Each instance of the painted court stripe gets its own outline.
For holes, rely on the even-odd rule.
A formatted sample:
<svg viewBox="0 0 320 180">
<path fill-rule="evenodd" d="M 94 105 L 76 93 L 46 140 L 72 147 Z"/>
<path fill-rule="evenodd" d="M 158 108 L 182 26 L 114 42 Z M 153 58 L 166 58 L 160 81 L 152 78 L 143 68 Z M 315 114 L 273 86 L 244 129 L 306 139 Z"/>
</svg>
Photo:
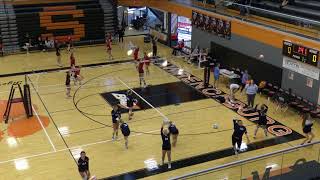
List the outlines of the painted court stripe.
<svg viewBox="0 0 320 180">
<path fill-rule="evenodd" d="M 41 126 L 44 131 L 45 135 L 46 135 L 55 153 L 56 151 L 56 149 L 53 143 L 46 130 L 38 114 L 32 105 L 32 110 L 33 110 L 37 118 L 37 119 L 39 122 Z"/>
<path fill-rule="evenodd" d="M 151 107 L 155 110 L 166 120 L 168 120 L 168 119 L 163 113 L 158 110 L 159 109 L 155 107 L 146 100 L 136 92 L 124 82 L 118 77 L 117 78 L 118 80 L 129 89 L 134 93 L 140 98 L 144 101 Z"/>
<path fill-rule="evenodd" d="M 33 155 L 26 156 L 13 159 L 2 161 L 0 161 L 0 164 L 6 164 L 4 163 L 14 162 L 15 160 L 22 159 L 29 159 L 37 157 L 39 157 L 47 155 L 54 154 L 60 152 L 67 151 L 75 149 L 80 148 L 91 146 L 99 144 L 103 144 L 105 143 L 112 142 L 112 140 L 102 140 L 104 141 L 100 141 L 92 143 L 91 143 L 80 145 L 75 146 L 68 148 L 61 149 L 53 151 L 45 152 L 46 153 L 41 153 Z M 140 136 L 145 134 L 142 133 L 138 133 L 130 136 L 131 137 L 135 137 Z M 156 130 L 148 131 L 147 133 L 157 132 L 158 131 L 160 132 L 160 129 L 158 129 Z M 121 140 L 124 138 L 120 138 L 117 140 Z M 160 133 L 159 134 L 160 137 Z"/>
</svg>

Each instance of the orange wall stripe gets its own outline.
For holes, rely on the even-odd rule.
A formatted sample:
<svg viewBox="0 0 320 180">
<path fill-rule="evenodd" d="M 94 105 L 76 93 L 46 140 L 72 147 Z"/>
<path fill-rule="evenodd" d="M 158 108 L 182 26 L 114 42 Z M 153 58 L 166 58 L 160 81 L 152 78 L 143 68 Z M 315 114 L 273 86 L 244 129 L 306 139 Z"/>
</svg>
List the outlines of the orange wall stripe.
<svg viewBox="0 0 320 180">
<path fill-rule="evenodd" d="M 316 41 L 300 37 L 264 27 L 244 22 L 238 21 L 240 20 L 231 19 L 228 17 L 216 14 L 215 13 L 201 10 L 181 4 L 178 4 L 173 2 L 169 2 L 166 0 L 160 2 L 157 0 L 141 0 L 136 2 L 129 0 L 119 0 L 119 5 L 128 6 L 143 6 L 154 7 L 165 11 L 174 13 L 186 17 L 191 18 L 192 14 L 192 10 L 199 12 L 203 14 L 222 19 L 227 20 L 231 20 L 232 24 L 232 33 L 241 36 L 278 48 L 282 48 L 282 44 L 283 40 L 288 40 L 312 48 L 320 50 L 320 42 L 316 42 Z"/>
<path fill-rule="evenodd" d="M 58 15 L 73 14 L 79 14 L 83 13 L 83 10 L 62 10 L 64 11 L 60 11 L 46 12 L 41 12 L 39 13 L 41 17 L 42 16 L 51 16 Z"/>
</svg>

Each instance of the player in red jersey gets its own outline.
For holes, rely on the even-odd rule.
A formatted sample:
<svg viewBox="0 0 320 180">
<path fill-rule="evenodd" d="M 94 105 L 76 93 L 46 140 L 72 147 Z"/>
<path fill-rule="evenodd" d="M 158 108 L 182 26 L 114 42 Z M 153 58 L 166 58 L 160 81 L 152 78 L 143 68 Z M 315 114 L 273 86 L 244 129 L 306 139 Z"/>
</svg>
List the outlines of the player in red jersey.
<svg viewBox="0 0 320 180">
<path fill-rule="evenodd" d="M 67 49 L 70 53 L 70 51 L 73 45 L 72 38 L 70 34 L 67 38 L 66 45 L 67 43 Z"/>
<path fill-rule="evenodd" d="M 143 87 L 146 87 L 147 86 L 144 78 L 144 61 L 143 61 L 139 59 L 138 58 L 137 63 L 138 61 L 137 68 L 139 75 L 140 88 L 141 86 L 142 88 L 142 82 L 144 85 Z"/>
<path fill-rule="evenodd" d="M 76 66 L 74 65 L 72 66 L 70 72 L 71 70 L 71 75 L 73 82 L 74 80 L 74 86 L 75 84 L 76 86 L 78 81 L 79 85 L 83 84 L 80 82 L 83 80 L 83 76 L 80 75 L 80 72 L 81 66 Z"/>
<path fill-rule="evenodd" d="M 144 62 L 146 73 L 146 75 L 149 75 L 150 74 L 149 70 L 149 66 L 151 61 L 149 56 L 148 56 L 146 52 L 144 52 Z"/>
<path fill-rule="evenodd" d="M 70 66 L 71 68 L 74 64 L 75 66 L 75 58 L 73 52 L 72 52 L 70 56 Z"/>
<path fill-rule="evenodd" d="M 105 43 L 106 47 L 106 49 L 108 56 L 109 54 L 109 59 L 113 60 L 111 59 L 113 59 L 112 52 L 112 42 L 111 38 L 108 37 L 106 40 L 106 45 Z"/>
<path fill-rule="evenodd" d="M 135 47 L 137 48 L 134 48 L 133 57 L 134 55 L 134 60 L 137 61 L 138 61 L 139 51 L 139 47 Z"/>
</svg>

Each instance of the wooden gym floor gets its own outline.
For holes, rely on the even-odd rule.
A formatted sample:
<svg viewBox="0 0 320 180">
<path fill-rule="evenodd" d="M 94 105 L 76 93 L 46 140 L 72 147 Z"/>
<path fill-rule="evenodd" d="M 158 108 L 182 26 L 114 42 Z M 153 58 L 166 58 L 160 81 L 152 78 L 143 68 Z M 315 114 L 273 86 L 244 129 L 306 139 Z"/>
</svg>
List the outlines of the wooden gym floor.
<svg viewBox="0 0 320 180">
<path fill-rule="evenodd" d="M 151 89 L 142 92 L 135 90 L 144 97 L 137 100 L 144 103 L 159 104 L 160 98 L 149 98 L 148 91 L 156 92 L 158 87 L 163 88 L 159 94 L 164 93 L 165 102 L 155 108 L 150 107 L 135 112 L 134 117 L 129 123 L 132 133 L 129 138 L 129 150 L 124 149 L 124 142 L 120 133 L 118 141 L 111 141 L 112 134 L 110 113 L 111 107 L 101 95 L 103 93 L 110 93 L 139 87 L 138 76 L 133 63 L 125 61 L 133 58 L 126 55 L 127 45 L 114 45 L 113 52 L 116 60 L 121 62 L 82 68 L 81 73 L 85 78 L 82 86 L 72 86 L 73 98 L 65 98 L 65 70 L 26 75 L 31 89 L 34 118 L 25 119 L 22 104 L 14 104 L 11 115 L 14 119 L 6 125 L 1 119 L 0 150 L 0 179 L 63 179 L 70 180 L 81 179 L 77 171 L 76 161 L 81 150 L 85 150 L 90 160 L 90 167 L 91 173 L 99 178 L 118 177 L 123 178 L 125 173 L 134 174 L 147 179 L 164 179 L 207 168 L 291 147 L 300 144 L 303 139 L 288 140 L 283 143 L 274 143 L 261 148 L 261 142 L 275 138 L 271 133 L 266 139 L 260 129 L 256 140 L 252 138 L 255 124 L 247 120 L 225 106 L 210 98 L 205 97 L 191 87 L 182 85 L 180 79 L 170 74 L 160 66 L 152 65 L 150 68 L 151 74 L 145 78 Z M 3 115 L 12 82 L 20 82 L 24 84 L 25 76 L 11 73 L 27 72 L 43 69 L 57 69 L 55 52 L 38 52 L 27 55 L 23 54 L 8 56 L 0 59 L 0 65 L 1 74 L 7 74 L 0 78 L 0 110 Z M 169 172 L 164 166 L 154 176 L 144 172 L 147 165 L 161 163 L 161 139 L 159 133 L 161 124 L 165 116 L 176 123 L 181 134 L 177 146 L 172 150 L 173 166 Z M 288 167 L 301 158 L 309 160 L 317 159 L 319 146 L 313 146 L 289 154 L 283 159 L 279 156 L 248 164 L 242 171 L 242 177 L 250 177 L 252 171 L 264 172 L 265 166 L 276 165 L 280 165 L 282 161 Z M 248 131 L 252 144 L 256 144 L 260 148 L 255 148 L 236 156 L 230 154 L 231 142 L 231 135 L 233 131 L 232 117 L 237 117 L 243 119 Z M 259 95 L 255 98 L 257 103 L 267 103 L 270 109 L 268 115 L 278 122 L 301 134 L 301 120 L 297 113 L 290 109 L 284 113 L 275 110 L 276 106 L 272 102 L 268 102 L 265 97 Z M 104 46 L 75 48 L 76 63 L 84 65 L 107 62 Z M 159 44 L 159 55 L 175 65 L 202 79 L 204 71 L 186 63 L 182 59 L 171 56 L 171 49 Z M 219 179 L 227 177 L 231 179 L 239 179 L 240 167 L 234 167 L 210 177 L 210 179 Z M 126 44 L 130 41 L 149 53 L 151 46 L 143 43 L 143 37 L 125 37 Z M 185 168 L 184 164 L 193 157 L 202 162 Z M 64 51 L 63 56 L 64 66 L 69 66 L 68 53 Z M 316 136 L 315 140 L 319 140 L 319 124 L 315 123 L 314 130 Z M 219 87 L 223 92 L 229 92 L 225 87 L 226 79 L 223 79 Z M 244 94 L 237 94 L 237 99 L 246 102 Z M 128 114 L 123 114 L 123 119 L 128 122 Z M 218 129 L 211 128 L 214 123 L 219 125 Z M 191 96 L 198 93 L 199 99 Z M 205 154 L 212 155 L 209 159 Z M 179 98 L 172 101 L 172 97 Z M 275 166 L 274 170 L 280 168 Z"/>
</svg>

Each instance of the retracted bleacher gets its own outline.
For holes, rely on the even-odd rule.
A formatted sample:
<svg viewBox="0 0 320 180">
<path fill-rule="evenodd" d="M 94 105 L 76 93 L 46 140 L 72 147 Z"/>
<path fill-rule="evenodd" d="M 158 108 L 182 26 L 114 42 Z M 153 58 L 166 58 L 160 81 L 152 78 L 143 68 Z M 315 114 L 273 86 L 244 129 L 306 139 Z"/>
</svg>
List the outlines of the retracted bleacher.
<svg viewBox="0 0 320 180">
<path fill-rule="evenodd" d="M 100 43 L 104 41 L 105 33 L 104 9 L 103 8 L 98 0 L 80 0 L 78 1 L 71 1 L 67 2 L 59 1 L 56 2 L 52 1 L 45 3 L 33 4 L 35 3 L 17 4 L 13 5 L 16 16 L 17 28 L 18 26 L 19 43 L 21 47 L 26 43 L 26 35 L 28 33 L 34 43 L 39 36 L 43 38 L 49 37 L 50 38 L 54 38 L 58 40 L 65 41 L 70 34 L 72 39 L 76 45 Z M 114 30 L 116 23 L 109 24 Z M 111 12 L 113 16 L 115 12 Z"/>
</svg>

